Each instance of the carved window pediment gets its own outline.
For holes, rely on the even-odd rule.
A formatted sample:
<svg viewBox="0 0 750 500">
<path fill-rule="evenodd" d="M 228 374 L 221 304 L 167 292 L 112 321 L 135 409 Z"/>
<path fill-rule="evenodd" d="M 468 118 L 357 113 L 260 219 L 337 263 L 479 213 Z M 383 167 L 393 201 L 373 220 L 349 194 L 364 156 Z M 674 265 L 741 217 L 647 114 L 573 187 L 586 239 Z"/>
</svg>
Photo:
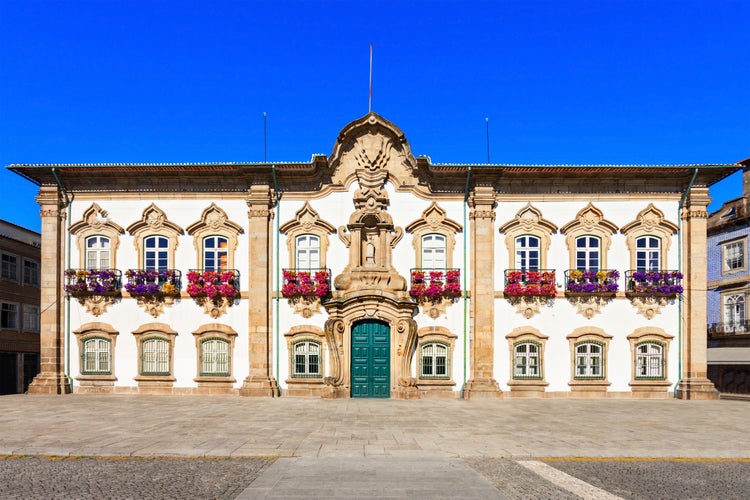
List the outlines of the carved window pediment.
<svg viewBox="0 0 750 500">
<path fill-rule="evenodd" d="M 329 240 L 328 235 L 336 232 L 336 228 L 331 224 L 320 218 L 319 214 L 312 207 L 309 202 L 305 202 L 303 206 L 295 214 L 295 218 L 283 224 L 279 229 L 280 233 L 287 235 L 287 246 L 289 254 L 289 267 L 296 268 L 296 255 L 295 246 L 298 236 L 308 234 L 313 235 L 318 237 L 320 242 L 320 268 L 326 268 L 326 257 Z"/>
<path fill-rule="evenodd" d="M 446 212 L 434 201 L 428 208 L 424 210 L 421 217 L 411 223 L 405 228 L 406 232 L 413 234 L 413 246 L 415 250 L 415 261 L 418 265 L 415 267 L 420 267 L 423 254 L 423 239 L 426 235 L 433 234 L 444 235 L 446 246 L 445 251 L 446 253 L 445 268 L 452 268 L 453 264 L 452 258 L 455 245 L 455 234 L 463 231 L 462 226 L 456 222 L 446 217 Z"/>
<path fill-rule="evenodd" d="M 668 268 L 667 257 L 672 235 L 676 234 L 678 230 L 678 226 L 670 221 L 666 220 L 662 211 L 657 208 L 652 204 L 650 204 L 638 214 L 636 219 L 621 228 L 621 232 L 626 235 L 626 243 L 630 252 L 630 269 L 636 269 L 636 242 L 638 238 L 645 236 L 655 236 L 661 240 L 660 264 L 660 268 L 664 269 Z"/>
<path fill-rule="evenodd" d="M 139 268 L 144 268 L 143 239 L 148 236 L 159 235 L 168 238 L 169 242 L 169 260 L 170 266 L 174 266 L 174 257 L 178 242 L 178 236 L 184 234 L 184 230 L 177 225 L 169 221 L 164 211 L 152 203 L 143 211 L 141 220 L 130 225 L 127 230 L 130 234 L 134 236 L 134 243 L 138 256 Z"/>
<path fill-rule="evenodd" d="M 119 245 L 119 235 L 124 234 L 125 230 L 121 226 L 110 220 L 108 212 L 94 202 L 90 207 L 83 212 L 81 220 L 70 226 L 70 233 L 76 236 L 76 242 L 79 254 L 79 267 L 84 268 L 88 267 L 86 261 L 86 239 L 92 236 L 101 235 L 109 238 L 110 263 L 109 268 L 116 268 L 116 252 Z"/>
<path fill-rule="evenodd" d="M 228 259 L 227 268 L 231 269 L 234 268 L 234 255 L 238 242 L 238 235 L 244 233 L 243 228 L 238 224 L 228 219 L 227 213 L 214 203 L 213 203 L 203 211 L 200 220 L 190 225 L 186 230 L 189 235 L 193 236 L 193 241 L 197 257 L 197 268 L 204 268 L 203 244 L 204 238 L 215 235 L 227 238 L 227 247 Z"/>
<path fill-rule="evenodd" d="M 515 268 L 515 253 L 516 238 L 525 235 L 532 235 L 537 237 L 541 240 L 539 268 L 546 268 L 547 254 L 551 240 L 551 235 L 559 230 L 556 225 L 543 217 L 541 211 L 535 207 L 530 202 L 527 205 L 517 212 L 515 218 L 506 223 L 499 228 L 499 232 L 506 235 L 505 241 L 509 256 L 509 261 L 508 268 L 511 269 Z"/>
<path fill-rule="evenodd" d="M 600 263 L 599 267 L 602 269 L 607 269 L 607 254 L 611 244 L 611 236 L 618 231 L 618 227 L 613 223 L 604 218 L 603 212 L 592 204 L 590 203 L 578 212 L 574 220 L 568 223 L 560 229 L 560 232 L 566 235 L 566 242 L 569 252 L 571 269 L 576 269 L 576 239 L 581 236 L 592 235 L 598 238 L 601 242 Z"/>
</svg>

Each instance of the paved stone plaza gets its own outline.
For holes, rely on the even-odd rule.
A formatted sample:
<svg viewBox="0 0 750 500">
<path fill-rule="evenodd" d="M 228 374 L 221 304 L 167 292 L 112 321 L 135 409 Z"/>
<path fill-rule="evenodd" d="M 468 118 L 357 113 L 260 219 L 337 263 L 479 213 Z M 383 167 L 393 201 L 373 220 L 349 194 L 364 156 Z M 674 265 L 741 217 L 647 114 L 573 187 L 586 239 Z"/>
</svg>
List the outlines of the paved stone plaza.
<svg viewBox="0 0 750 500">
<path fill-rule="evenodd" d="M 750 403 L 744 401 L 616 400 L 561 400 L 413 401 L 381 400 L 260 399 L 227 397 L 87 396 L 13 396 L 0 397 L 0 454 L 9 457 L 0 461 L 1 496 L 24 498 L 61 497 L 96 498 L 108 492 L 110 497 L 283 498 L 290 497 L 321 498 L 451 498 L 606 497 L 605 489 L 625 498 L 648 498 L 650 492 L 664 498 L 723 496 L 741 498 L 750 486 L 750 441 L 746 426 Z M 56 485 L 86 483 L 87 490 L 43 489 L 50 474 Z M 641 480 L 650 474 L 655 482 L 673 480 L 674 496 Z M 137 487 L 116 486 L 127 478 L 157 477 Z M 691 459 L 662 461 L 620 460 L 627 457 L 646 459 Z M 691 484 L 695 488 L 680 496 L 678 487 Z M 613 458 L 617 460 L 574 460 L 570 457 Z M 107 473 L 119 479 L 100 485 Z M 29 457 L 68 457 L 52 460 Z M 159 478 L 169 486 L 158 486 Z"/>
</svg>

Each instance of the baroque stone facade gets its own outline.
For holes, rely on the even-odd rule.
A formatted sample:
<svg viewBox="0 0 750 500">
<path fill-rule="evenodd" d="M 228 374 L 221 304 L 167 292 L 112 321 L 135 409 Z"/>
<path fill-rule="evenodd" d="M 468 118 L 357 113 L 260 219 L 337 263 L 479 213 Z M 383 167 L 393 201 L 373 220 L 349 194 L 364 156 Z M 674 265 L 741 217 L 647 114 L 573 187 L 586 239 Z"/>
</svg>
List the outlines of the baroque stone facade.
<svg viewBox="0 0 750 500">
<path fill-rule="evenodd" d="M 42 212 L 42 304 L 52 304 L 42 317 L 42 369 L 31 392 L 68 392 L 94 392 L 180 394 L 237 394 L 245 396 L 384 397 L 411 399 L 430 397 L 657 397 L 710 398 L 717 394 L 706 376 L 705 237 L 708 186 L 736 170 L 736 165 L 638 166 L 441 165 L 413 155 L 402 130 L 373 112 L 347 125 L 339 134 L 330 156 L 314 156 L 309 163 L 127 164 L 87 165 L 10 165 L 11 169 L 39 183 Z M 63 257 L 69 250 L 76 269 L 65 269 Z M 70 318 L 65 318 L 64 301 L 70 300 Z"/>
</svg>

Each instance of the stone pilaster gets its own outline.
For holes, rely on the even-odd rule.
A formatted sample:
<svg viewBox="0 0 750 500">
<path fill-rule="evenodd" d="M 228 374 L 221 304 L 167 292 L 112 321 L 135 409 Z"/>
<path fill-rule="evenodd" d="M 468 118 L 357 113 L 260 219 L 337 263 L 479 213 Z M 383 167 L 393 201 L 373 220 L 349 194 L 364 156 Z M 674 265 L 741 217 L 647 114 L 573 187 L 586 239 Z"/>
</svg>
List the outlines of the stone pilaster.
<svg viewBox="0 0 750 500">
<path fill-rule="evenodd" d="M 250 372 L 239 391 L 241 396 L 264 397 L 278 396 L 277 382 L 273 376 L 272 349 L 273 322 L 271 301 L 272 287 L 271 271 L 273 267 L 272 246 L 273 194 L 269 186 L 253 184 L 246 200 L 249 208 L 248 217 L 248 229 L 249 241 L 247 278 L 248 288 L 248 305 L 249 313 L 248 330 L 249 360 Z"/>
<path fill-rule="evenodd" d="M 502 395 L 497 382 L 493 377 L 494 367 L 494 226 L 495 214 L 494 209 L 496 205 L 493 187 L 488 186 L 477 186 L 470 199 L 471 269 L 471 326 L 470 363 L 471 375 L 464 388 L 464 397 L 468 399 L 485 398 L 494 398 Z"/>
<path fill-rule="evenodd" d="M 63 201 L 57 186 L 42 186 L 36 199 L 41 208 L 41 265 L 40 288 L 41 301 L 40 346 L 40 359 L 41 369 L 28 388 L 29 394 L 70 394 L 70 385 L 64 370 L 65 365 L 64 310 L 64 301 L 63 292 L 65 224 L 66 215 Z"/>
<path fill-rule="evenodd" d="M 710 202 L 708 187 L 693 187 L 681 214 L 683 225 L 682 251 L 683 265 L 683 321 L 682 364 L 681 380 L 677 389 L 677 396 L 682 399 L 718 399 L 719 393 L 707 376 L 707 222 L 708 215 L 707 207 Z"/>
</svg>

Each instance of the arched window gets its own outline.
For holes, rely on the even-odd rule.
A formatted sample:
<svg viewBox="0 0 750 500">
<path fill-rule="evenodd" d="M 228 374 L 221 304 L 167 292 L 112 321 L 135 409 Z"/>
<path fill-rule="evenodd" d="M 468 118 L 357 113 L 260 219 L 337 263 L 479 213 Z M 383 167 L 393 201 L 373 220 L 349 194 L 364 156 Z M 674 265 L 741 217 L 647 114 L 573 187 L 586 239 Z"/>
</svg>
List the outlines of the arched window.
<svg viewBox="0 0 750 500">
<path fill-rule="evenodd" d="M 321 375 L 320 370 L 320 343 L 306 340 L 297 342 L 293 345 L 294 357 L 293 377 L 318 377 Z"/>
<path fill-rule="evenodd" d="M 169 238 L 162 236 L 149 236 L 144 239 L 144 268 L 147 270 L 156 270 L 161 271 L 169 268 Z"/>
<path fill-rule="evenodd" d="M 520 379 L 533 378 L 540 378 L 540 358 L 539 345 L 534 342 L 524 342 L 514 345 L 514 378 Z"/>
<path fill-rule="evenodd" d="M 226 340 L 214 338 L 210 338 L 202 341 L 200 344 L 201 350 L 200 354 L 201 358 L 201 376 L 230 376 L 230 344 Z"/>
<path fill-rule="evenodd" d="M 304 234 L 296 237 L 296 268 L 303 270 L 313 270 L 320 269 L 320 236 L 309 234 Z"/>
<path fill-rule="evenodd" d="M 203 239 L 203 269 L 211 271 L 225 271 L 228 267 L 228 240 L 226 237 L 213 235 Z"/>
<path fill-rule="evenodd" d="M 743 294 L 735 294 L 724 297 L 724 316 L 725 328 L 731 331 L 739 331 L 739 328 L 744 326 L 744 323 L 746 319 L 745 298 Z"/>
<path fill-rule="evenodd" d="M 157 338 L 144 339 L 141 345 L 142 353 L 141 375 L 170 375 L 170 342 L 164 339 Z"/>
<path fill-rule="evenodd" d="M 110 269 L 110 238 L 103 236 L 97 235 L 86 238 L 86 255 L 85 260 L 87 269 Z"/>
<path fill-rule="evenodd" d="M 540 240 L 538 237 L 527 235 L 516 237 L 515 244 L 515 268 L 526 271 L 530 270 L 535 271 L 539 271 Z"/>
<path fill-rule="evenodd" d="M 447 264 L 446 261 L 446 237 L 441 234 L 429 234 L 422 237 L 422 250 L 421 265 L 422 269 L 445 269 Z"/>
<path fill-rule="evenodd" d="M 659 238 L 652 236 L 644 236 L 636 239 L 636 270 L 642 272 L 660 269 L 661 255 L 661 243 Z"/>
<path fill-rule="evenodd" d="M 107 374 L 111 374 L 111 353 L 110 348 L 111 344 L 109 340 L 101 338 L 94 337 L 88 339 L 83 342 L 81 369 L 81 374 L 86 375 Z"/>
<path fill-rule="evenodd" d="M 663 348 L 662 345 L 652 342 L 645 342 L 636 345 L 636 380 L 645 378 L 650 379 L 656 378 L 660 379 L 664 378 L 664 372 L 663 368 L 664 364 Z"/>
<path fill-rule="evenodd" d="M 422 346 L 421 351 L 421 377 L 448 377 L 447 369 L 448 365 L 448 349 L 446 345 L 439 343 L 427 343 Z"/>
<path fill-rule="evenodd" d="M 585 342 L 576 345 L 575 349 L 576 355 L 575 360 L 575 378 L 604 378 L 603 364 L 603 347 L 601 344 L 592 342 Z"/>
<path fill-rule="evenodd" d="M 582 236 L 577 238 L 576 239 L 576 269 L 581 270 L 585 270 L 598 271 L 600 268 L 600 238 L 593 236 Z"/>
</svg>

